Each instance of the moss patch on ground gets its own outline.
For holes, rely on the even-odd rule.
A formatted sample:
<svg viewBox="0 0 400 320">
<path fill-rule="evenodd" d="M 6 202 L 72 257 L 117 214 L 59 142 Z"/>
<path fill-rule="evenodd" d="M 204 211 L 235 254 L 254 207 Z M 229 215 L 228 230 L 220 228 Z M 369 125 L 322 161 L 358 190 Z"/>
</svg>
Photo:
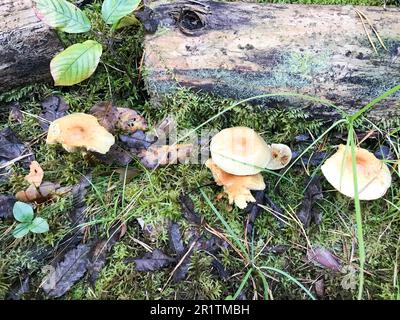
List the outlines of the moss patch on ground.
<svg viewBox="0 0 400 320">
<path fill-rule="evenodd" d="M 168 241 L 167 220 L 179 221 L 187 244 L 189 224 L 182 216 L 178 197 L 183 192 L 189 193 L 198 213 L 202 215 L 209 225 L 228 236 L 227 231 L 201 193 L 201 189 L 243 242 L 245 238 L 246 213 L 229 205 L 226 199 L 216 201 L 215 197 L 221 190 L 213 181 L 210 171 L 203 165 L 174 165 L 151 172 L 135 161 L 128 168 L 138 170 L 137 175 L 127 183 L 121 182 L 117 166 L 97 164 L 93 167 L 83 155 L 66 153 L 60 146 L 48 146 L 35 116 L 41 113 L 40 101 L 51 95 L 60 95 L 68 102 L 71 112 L 87 112 L 96 102 L 112 99 L 118 106 L 133 108 L 145 116 L 151 127 L 168 115 L 174 115 L 180 130 L 194 128 L 230 105 L 231 101 L 183 90 L 165 98 L 161 108 L 152 106 L 144 92 L 140 64 L 144 30 L 132 26 L 118 32 L 112 40 L 108 31 L 100 21 L 100 0 L 85 8 L 99 34 L 62 37 L 66 45 L 92 37 L 102 42 L 107 49 L 95 74 L 82 84 L 69 88 L 58 88 L 44 84 L 33 85 L 0 94 L 1 106 L 18 100 L 25 115 L 22 123 L 15 123 L 5 114 L 0 115 L 0 130 L 9 127 L 26 143 L 30 143 L 37 160 L 45 171 L 46 180 L 69 186 L 79 181 L 83 174 L 92 171 L 92 187 L 88 188 L 86 220 L 95 225 L 96 234 L 88 234 L 88 238 L 107 235 L 113 223 L 123 217 L 127 225 L 127 234 L 114 247 L 94 287 L 84 278 L 74 285 L 64 298 L 71 299 L 222 299 L 236 292 L 247 270 L 243 260 L 230 246 L 218 253 L 218 258 L 233 276 L 225 281 L 210 271 L 212 256 L 197 250 L 191 259 L 188 276 L 179 283 L 167 282 L 172 268 L 149 273 L 136 272 L 133 264 L 124 263 L 126 258 L 142 256 L 146 251 L 141 243 L 170 252 Z M 272 267 L 288 273 L 312 291 L 316 280 L 324 279 L 327 299 L 354 299 L 358 293 L 345 284 L 357 283 L 358 267 L 355 214 L 353 201 L 335 192 L 327 182 L 323 181 L 324 199 L 317 202 L 322 215 L 322 222 L 304 231 L 293 217 L 303 198 L 306 178 L 314 174 L 321 174 L 318 167 L 302 165 L 292 167 L 275 189 L 279 177 L 267 172 L 263 174 L 267 185 L 266 194 L 283 209 L 289 225 L 283 224 L 267 210 L 256 220 L 254 241 L 251 247 L 257 267 Z M 400 299 L 400 283 L 398 277 L 398 268 L 400 252 L 400 187 L 398 170 L 394 175 L 394 183 L 383 200 L 362 203 L 363 223 L 367 254 L 365 299 Z M 31 289 L 25 298 L 43 298 L 42 290 L 38 289 L 44 274 L 41 270 L 43 262 L 34 255 L 36 249 L 57 244 L 72 228 L 67 215 L 73 204 L 71 196 L 67 195 L 39 205 L 35 210 L 36 214 L 47 219 L 50 226 L 50 232 L 39 235 L 31 234 L 17 241 L 11 235 L 13 220 L 0 221 L 0 298 L 5 298 L 12 284 L 20 278 L 22 272 L 32 274 Z M 249 126 L 260 132 L 266 141 L 287 143 L 295 150 L 303 150 L 310 142 L 296 142 L 295 136 L 307 133 L 316 138 L 332 123 L 311 119 L 304 110 L 288 109 L 267 109 L 250 106 L 238 106 L 207 124 L 205 129 L 220 129 L 231 126 Z M 265 274 L 269 287 L 269 295 L 276 299 L 308 299 L 307 294 L 291 280 L 269 270 Z M 307 263 L 306 250 L 308 241 L 314 245 L 324 246 L 338 256 L 345 268 L 345 273 L 336 273 Z M 0 194 L 13 194 L 27 186 L 24 180 L 27 170 L 15 163 L 9 180 L 0 183 Z M 246 298 L 263 298 L 263 282 L 254 274 L 245 287 Z M 314 151 L 334 152 L 332 141 L 345 132 L 343 127 L 339 127 L 313 148 Z M 381 137 L 397 128 L 360 121 L 358 131 L 366 132 L 371 129 L 382 129 Z M 383 138 L 367 142 L 363 145 L 374 150 L 383 142 Z M 136 219 L 141 218 L 154 231 L 150 234 L 144 232 Z M 344 4 L 343 1 L 306 1 L 300 3 Z M 345 1 L 355 4 L 382 4 L 376 1 Z M 398 134 L 392 135 L 395 148 L 399 149 Z M 265 248 L 284 247 L 284 252 L 278 253 Z"/>
</svg>

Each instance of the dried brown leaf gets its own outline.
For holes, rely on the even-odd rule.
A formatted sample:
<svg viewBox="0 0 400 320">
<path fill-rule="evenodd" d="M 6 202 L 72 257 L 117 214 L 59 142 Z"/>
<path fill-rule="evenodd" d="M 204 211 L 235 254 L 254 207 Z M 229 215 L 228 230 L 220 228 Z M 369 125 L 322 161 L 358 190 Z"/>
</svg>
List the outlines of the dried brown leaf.
<svg viewBox="0 0 400 320">
<path fill-rule="evenodd" d="M 113 105 L 111 101 L 103 101 L 105 102 L 100 102 L 96 104 L 91 108 L 90 113 L 97 118 L 98 122 L 109 132 L 113 132 L 116 126 L 118 119 L 118 112 L 117 107 Z"/>
<path fill-rule="evenodd" d="M 132 109 L 126 108 L 117 108 L 117 121 L 116 126 L 120 129 L 125 132 L 134 132 L 138 130 L 147 130 L 147 123 L 144 117 L 140 115 L 139 114 L 139 113 Z"/>
<path fill-rule="evenodd" d="M 159 166 L 163 166 L 168 164 L 172 164 L 183 163 L 188 160 L 191 156 L 193 149 L 193 144 L 178 144 L 174 145 L 152 146 L 145 150 L 141 150 L 138 155 L 143 165 L 148 168 L 155 168 Z"/>
</svg>

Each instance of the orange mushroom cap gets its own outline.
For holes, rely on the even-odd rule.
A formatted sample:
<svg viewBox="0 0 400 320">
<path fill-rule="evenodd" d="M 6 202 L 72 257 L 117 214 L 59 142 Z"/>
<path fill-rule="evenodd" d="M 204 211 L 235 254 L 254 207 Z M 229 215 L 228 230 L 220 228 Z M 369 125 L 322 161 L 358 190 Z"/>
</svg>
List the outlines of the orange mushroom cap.
<svg viewBox="0 0 400 320">
<path fill-rule="evenodd" d="M 365 149 L 361 148 L 356 148 L 355 157 L 356 155 L 356 167 L 358 191 L 360 200 L 372 200 L 380 198 L 384 195 L 391 184 L 391 175 L 389 169 L 385 163 L 375 157 L 372 153 Z M 336 153 L 326 160 L 321 167 L 322 172 L 332 186 L 341 193 L 349 197 L 354 198 L 354 181 L 352 163 L 352 157 L 351 150 L 344 145 L 340 145 Z"/>
<path fill-rule="evenodd" d="M 100 125 L 95 116 L 83 113 L 74 113 L 55 120 L 49 126 L 46 143 L 51 144 L 60 143 L 69 153 L 81 148 L 91 151 L 94 151 L 103 154 L 107 153 L 112 145 L 115 143 L 115 137 Z"/>
</svg>

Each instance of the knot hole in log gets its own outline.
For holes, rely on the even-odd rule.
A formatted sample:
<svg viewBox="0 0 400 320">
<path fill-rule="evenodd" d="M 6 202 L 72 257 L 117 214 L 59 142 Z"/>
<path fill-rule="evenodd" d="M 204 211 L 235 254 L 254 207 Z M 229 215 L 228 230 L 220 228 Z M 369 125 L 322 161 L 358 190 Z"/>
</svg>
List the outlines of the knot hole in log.
<svg viewBox="0 0 400 320">
<path fill-rule="evenodd" d="M 192 5 L 183 5 L 177 13 L 177 11 L 173 12 L 173 15 L 179 28 L 181 32 L 187 35 L 193 36 L 200 35 L 206 26 L 207 24 L 207 16 L 210 12 L 208 6 L 204 5 L 200 3 Z"/>
</svg>

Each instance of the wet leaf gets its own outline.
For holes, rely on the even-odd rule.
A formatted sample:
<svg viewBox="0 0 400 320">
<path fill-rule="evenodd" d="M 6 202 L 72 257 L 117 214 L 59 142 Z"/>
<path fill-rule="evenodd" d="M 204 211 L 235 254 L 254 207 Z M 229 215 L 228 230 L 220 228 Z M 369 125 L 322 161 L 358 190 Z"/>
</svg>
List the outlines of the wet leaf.
<svg viewBox="0 0 400 320">
<path fill-rule="evenodd" d="M 159 249 L 156 249 L 151 252 L 146 253 L 142 258 L 129 258 L 124 261 L 128 263 L 134 262 L 136 271 L 144 271 L 146 272 L 151 271 L 155 271 L 168 266 L 176 260 L 165 254 Z"/>
<path fill-rule="evenodd" d="M 29 228 L 30 231 L 34 233 L 44 233 L 49 231 L 49 226 L 46 220 L 40 217 L 36 217 L 32 222 Z"/>
<path fill-rule="evenodd" d="M 139 0 L 121 0 L 117 1 L 111 0 L 104 0 L 102 7 L 101 14 L 102 12 L 102 17 L 106 24 L 113 24 L 118 22 L 122 18 L 135 10 L 139 5 L 141 1 Z"/>
<path fill-rule="evenodd" d="M 323 247 L 319 246 L 315 246 L 307 251 L 307 259 L 315 265 L 337 272 L 341 272 L 342 267 L 339 261 L 330 251 Z"/>
<path fill-rule="evenodd" d="M 147 168 L 153 169 L 159 166 L 163 166 L 171 164 L 183 163 L 187 162 L 190 158 L 193 150 L 193 144 L 178 144 L 176 145 L 172 145 L 154 146 L 154 145 L 150 147 L 146 150 L 142 150 L 138 155 L 142 164 Z"/>
<path fill-rule="evenodd" d="M 139 114 L 138 112 L 132 109 L 128 108 L 117 108 L 118 118 L 116 126 L 121 130 L 125 132 L 135 132 L 138 130 L 147 130 L 147 123 L 144 117 L 140 115 Z"/>
<path fill-rule="evenodd" d="M 310 226 L 311 221 L 314 221 L 314 223 L 319 224 L 320 222 L 320 214 L 315 204 L 317 200 L 321 199 L 323 197 L 321 183 L 321 178 L 317 176 L 310 179 L 307 179 L 306 184 L 307 187 L 305 191 L 304 198 L 301 205 L 297 215 L 299 219 L 306 228 Z"/>
<path fill-rule="evenodd" d="M 26 181 L 35 186 L 38 187 L 41 185 L 44 175 L 44 173 L 40 165 L 37 161 L 32 161 L 30 165 L 30 172 L 25 178 Z"/>
<path fill-rule="evenodd" d="M 252 202 L 247 205 L 246 212 L 248 213 L 248 217 L 247 221 L 246 228 L 247 241 L 251 242 L 252 236 L 253 236 L 254 226 L 256 220 L 258 216 L 262 213 L 262 208 L 258 205 L 265 205 L 265 197 L 264 194 L 266 193 L 262 190 L 263 191 L 259 191 L 255 192 L 255 198 L 256 202 Z"/>
<path fill-rule="evenodd" d="M 9 165 L 10 161 L 14 161 L 20 157 L 29 154 L 29 150 L 25 145 L 21 143 L 15 134 L 10 128 L 6 128 L 0 132 L 0 181 L 4 180 L 11 174 L 11 170 Z M 22 158 L 19 162 L 25 169 L 34 158 L 31 154 L 30 156 Z"/>
<path fill-rule="evenodd" d="M 40 114 L 39 123 L 43 131 L 47 131 L 49 127 L 50 122 L 55 120 L 66 115 L 69 107 L 65 100 L 60 96 L 51 96 L 42 101 L 42 107 L 44 112 Z"/>
<path fill-rule="evenodd" d="M 72 207 L 69 213 L 69 218 L 72 223 L 74 227 L 85 222 L 85 216 L 84 216 L 86 209 L 86 205 L 85 198 L 87 193 L 87 189 L 90 185 L 91 174 L 85 175 L 87 176 L 82 176 L 79 182 L 73 187 L 72 192 Z"/>
<path fill-rule="evenodd" d="M 133 154 L 117 144 L 114 144 L 106 154 L 102 154 L 93 152 L 93 156 L 94 155 L 96 159 L 107 164 L 116 164 L 121 166 L 125 166 L 130 163 L 131 163 L 134 158 Z"/>
<path fill-rule="evenodd" d="M 90 113 L 91 114 L 96 117 L 98 121 L 107 131 L 112 132 L 114 131 L 118 120 L 118 111 L 117 107 L 113 105 L 114 104 L 110 101 L 104 101 L 96 104 L 91 108 Z"/>
<path fill-rule="evenodd" d="M 189 270 L 189 265 L 193 254 L 193 250 L 192 249 L 189 253 L 185 253 L 185 257 L 179 266 L 175 271 L 172 278 L 172 281 L 175 283 L 179 282 L 186 278 L 187 275 Z"/>
<path fill-rule="evenodd" d="M 119 137 L 122 142 L 135 154 L 138 154 L 141 150 L 145 150 L 149 148 L 152 144 L 156 142 L 156 137 L 141 130 L 139 130 L 129 135 L 120 135 Z"/>
<path fill-rule="evenodd" d="M 14 196 L 10 195 L 0 195 L 0 218 L 11 218 L 13 215 L 13 207 L 17 200 Z"/>
<path fill-rule="evenodd" d="M 179 258 L 181 255 L 185 252 L 185 248 L 183 244 L 182 237 L 179 224 L 175 222 L 171 222 L 173 223 L 170 223 L 169 232 L 169 243 L 171 248 Z"/>
<path fill-rule="evenodd" d="M 54 274 L 51 274 L 49 278 L 54 277 L 54 286 L 50 286 L 51 282 L 42 287 L 43 289 L 48 296 L 54 298 L 60 297 L 64 295 L 78 280 L 82 278 L 86 271 L 89 264 L 89 260 L 88 255 L 91 248 L 90 244 L 81 244 L 76 247 L 70 250 L 66 253 L 63 260 L 55 265 Z"/>
<path fill-rule="evenodd" d="M 181 193 L 179 197 L 180 207 L 181 205 L 183 215 L 189 222 L 194 224 L 197 225 L 201 225 L 202 223 L 202 217 L 198 214 L 195 211 L 194 204 L 191 198 L 187 194 Z"/>
</svg>

